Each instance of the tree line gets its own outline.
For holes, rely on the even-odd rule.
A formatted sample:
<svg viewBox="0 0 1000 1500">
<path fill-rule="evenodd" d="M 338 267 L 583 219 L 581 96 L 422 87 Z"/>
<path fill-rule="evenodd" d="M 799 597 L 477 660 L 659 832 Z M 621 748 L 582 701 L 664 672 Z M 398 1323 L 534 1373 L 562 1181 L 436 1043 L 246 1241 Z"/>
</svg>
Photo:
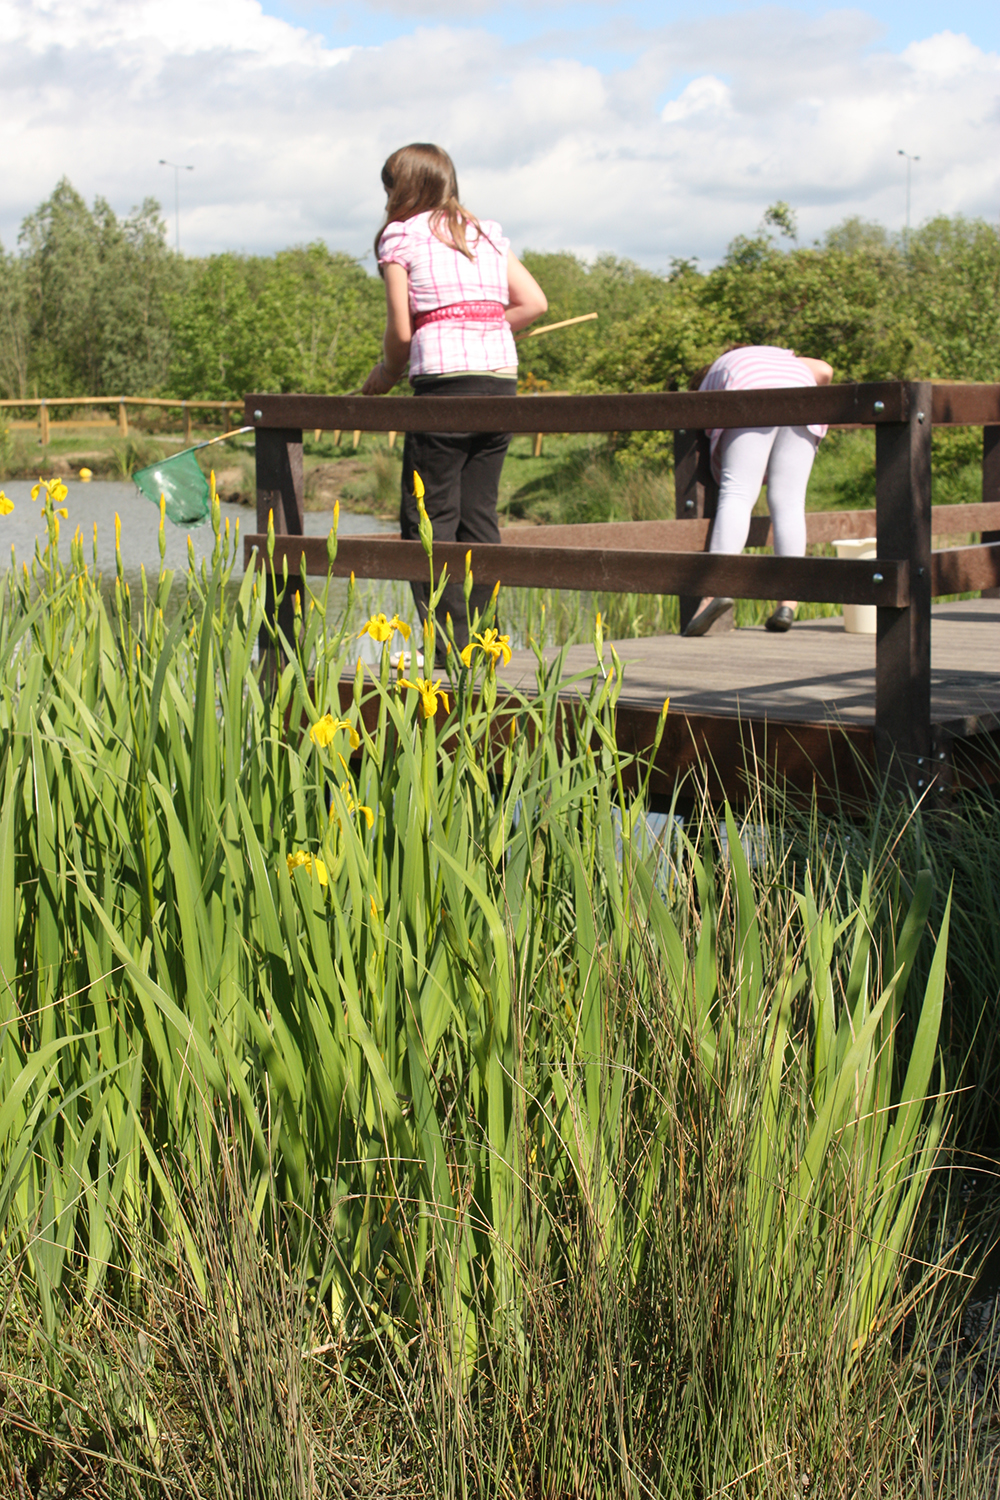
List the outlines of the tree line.
<svg viewBox="0 0 1000 1500">
<path fill-rule="evenodd" d="M 571 253 L 524 253 L 523 259 L 548 294 L 550 322 L 597 310 L 598 320 L 521 346 L 522 375 L 543 389 L 648 390 L 686 387 L 695 371 L 731 343 L 775 343 L 829 359 L 839 380 L 893 378 L 1000 380 L 1000 237 L 994 224 L 959 216 L 937 216 L 903 239 L 876 223 L 851 217 L 809 247 L 798 243 L 793 211 L 780 202 L 769 209 L 755 232 L 734 238 L 720 264 L 704 272 L 694 260 L 676 259 L 664 275 L 610 254 L 587 264 Z M 144 394 L 179 398 L 234 399 L 251 389 L 341 391 L 357 386 L 378 355 L 385 309 L 381 282 L 355 258 L 318 242 L 261 256 L 233 253 L 188 258 L 170 250 L 159 205 L 150 198 L 123 219 L 100 197 L 91 208 L 65 179 L 22 225 L 16 250 L 0 250 L 0 392 L 3 396 Z"/>
</svg>

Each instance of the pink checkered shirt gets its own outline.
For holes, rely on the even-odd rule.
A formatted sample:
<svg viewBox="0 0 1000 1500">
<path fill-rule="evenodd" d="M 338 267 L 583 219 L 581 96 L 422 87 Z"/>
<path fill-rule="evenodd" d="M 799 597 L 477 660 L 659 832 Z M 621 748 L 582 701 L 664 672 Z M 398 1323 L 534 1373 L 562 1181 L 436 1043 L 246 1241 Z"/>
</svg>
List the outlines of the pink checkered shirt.
<svg viewBox="0 0 1000 1500">
<path fill-rule="evenodd" d="M 700 385 L 701 391 L 767 389 L 815 385 L 815 379 L 809 368 L 795 357 L 790 350 L 769 346 L 751 346 L 724 353 L 712 365 Z M 712 467 L 718 479 L 719 473 L 716 450 L 724 429 L 711 429 L 710 436 Z M 829 429 L 826 424 L 810 424 L 807 430 L 820 440 Z"/>
<path fill-rule="evenodd" d="M 469 228 L 467 238 L 475 259 L 468 258 L 430 233 L 430 213 L 422 213 L 405 221 L 389 223 L 379 239 L 378 264 L 400 264 L 407 270 L 411 317 L 459 303 L 491 303 L 508 306 L 507 257 L 510 243 L 495 221 L 481 220 L 482 235 L 477 239 L 474 227 Z M 427 322 L 413 333 L 410 353 L 410 376 L 497 370 L 517 365 L 516 347 L 508 324 L 494 315 L 485 319 L 451 318 Z"/>
</svg>

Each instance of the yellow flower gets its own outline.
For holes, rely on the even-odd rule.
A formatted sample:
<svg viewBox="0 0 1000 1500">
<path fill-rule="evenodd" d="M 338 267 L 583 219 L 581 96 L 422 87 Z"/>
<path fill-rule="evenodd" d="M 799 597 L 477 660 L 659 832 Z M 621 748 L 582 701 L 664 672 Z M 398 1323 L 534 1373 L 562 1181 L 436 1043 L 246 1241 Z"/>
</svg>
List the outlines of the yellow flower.
<svg viewBox="0 0 1000 1500">
<path fill-rule="evenodd" d="M 359 637 L 368 634 L 375 642 L 384 643 L 390 641 L 397 631 L 403 636 L 404 640 L 408 640 L 411 632 L 409 625 L 399 619 L 398 615 L 394 614 L 390 621 L 385 614 L 381 612 L 372 616 L 359 633 Z"/>
<path fill-rule="evenodd" d="M 360 813 L 364 815 L 369 830 L 373 827 L 374 817 L 372 810 L 366 805 L 356 804 L 353 793 L 353 789 L 349 781 L 345 781 L 340 784 L 340 790 L 345 802 L 349 814 Z M 330 815 L 331 820 L 335 820 L 340 824 L 340 820 L 335 804 L 331 802 Z"/>
<path fill-rule="evenodd" d="M 339 730 L 346 729 L 349 733 L 349 740 L 352 750 L 360 747 L 360 736 L 347 719 L 334 719 L 332 715 L 328 713 L 319 719 L 310 727 L 309 736 L 314 743 L 322 748 L 329 746 Z"/>
<path fill-rule="evenodd" d="M 288 855 L 286 861 L 290 878 L 296 868 L 304 868 L 311 874 L 314 868 L 321 886 L 326 886 L 328 882 L 328 876 L 326 867 L 323 861 L 307 852 L 299 850 Z"/>
<path fill-rule="evenodd" d="M 400 685 L 415 690 L 420 695 L 423 714 L 425 719 L 433 718 L 436 714 L 438 697 L 442 699 L 446 712 L 450 712 L 450 707 L 448 695 L 440 686 L 440 678 L 436 684 L 429 678 L 416 680 L 412 682 L 400 677 Z"/>
<path fill-rule="evenodd" d="M 68 490 L 66 486 L 62 481 L 57 479 L 49 482 L 48 488 L 50 499 L 57 505 L 61 504 L 68 496 Z"/>
<path fill-rule="evenodd" d="M 425 487 L 421 477 L 415 469 L 413 472 L 413 490 L 415 498 L 419 501 L 423 499 L 425 492 Z"/>
<path fill-rule="evenodd" d="M 501 634 L 493 627 L 474 637 L 461 653 L 461 658 L 467 667 L 471 665 L 472 651 L 478 647 L 490 658 L 493 668 L 501 657 L 505 666 L 510 660 L 512 655 L 509 636 Z"/>
<path fill-rule="evenodd" d="M 14 511 L 14 503 L 0 490 L 0 515 L 8 515 Z"/>
</svg>

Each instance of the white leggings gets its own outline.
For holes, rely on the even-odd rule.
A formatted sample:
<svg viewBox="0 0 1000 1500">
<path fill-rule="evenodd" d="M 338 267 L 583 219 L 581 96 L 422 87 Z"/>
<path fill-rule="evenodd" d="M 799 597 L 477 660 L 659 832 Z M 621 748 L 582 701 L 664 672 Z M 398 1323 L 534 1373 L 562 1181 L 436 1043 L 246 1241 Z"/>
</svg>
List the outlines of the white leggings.
<svg viewBox="0 0 1000 1500">
<path fill-rule="evenodd" d="M 785 556 L 804 556 L 806 541 L 805 510 L 806 489 L 818 441 L 804 426 L 728 430 L 721 435 L 717 452 L 721 467 L 721 479 L 716 516 L 712 528 L 709 550 L 714 553 L 739 554 L 746 543 L 752 511 L 766 477 L 768 509 L 772 520 L 775 554 Z"/>
</svg>

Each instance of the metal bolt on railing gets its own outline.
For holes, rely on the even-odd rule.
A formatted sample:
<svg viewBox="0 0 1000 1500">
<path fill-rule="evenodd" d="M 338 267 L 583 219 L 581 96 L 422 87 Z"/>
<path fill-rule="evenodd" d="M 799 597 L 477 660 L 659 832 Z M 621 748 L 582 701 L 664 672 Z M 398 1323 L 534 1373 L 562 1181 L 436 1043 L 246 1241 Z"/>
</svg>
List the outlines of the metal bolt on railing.
<svg viewBox="0 0 1000 1500">
<path fill-rule="evenodd" d="M 254 421 L 262 421 L 262 410 L 254 410 Z"/>
<path fill-rule="evenodd" d="M 872 575 L 872 579 L 873 583 L 877 584 L 881 584 L 884 580 L 884 575 L 878 572 L 877 572 Z"/>
<path fill-rule="evenodd" d="M 880 413 L 884 411 L 884 402 L 880 400 L 876 400 L 874 403 L 874 410 L 876 413 Z"/>
</svg>

